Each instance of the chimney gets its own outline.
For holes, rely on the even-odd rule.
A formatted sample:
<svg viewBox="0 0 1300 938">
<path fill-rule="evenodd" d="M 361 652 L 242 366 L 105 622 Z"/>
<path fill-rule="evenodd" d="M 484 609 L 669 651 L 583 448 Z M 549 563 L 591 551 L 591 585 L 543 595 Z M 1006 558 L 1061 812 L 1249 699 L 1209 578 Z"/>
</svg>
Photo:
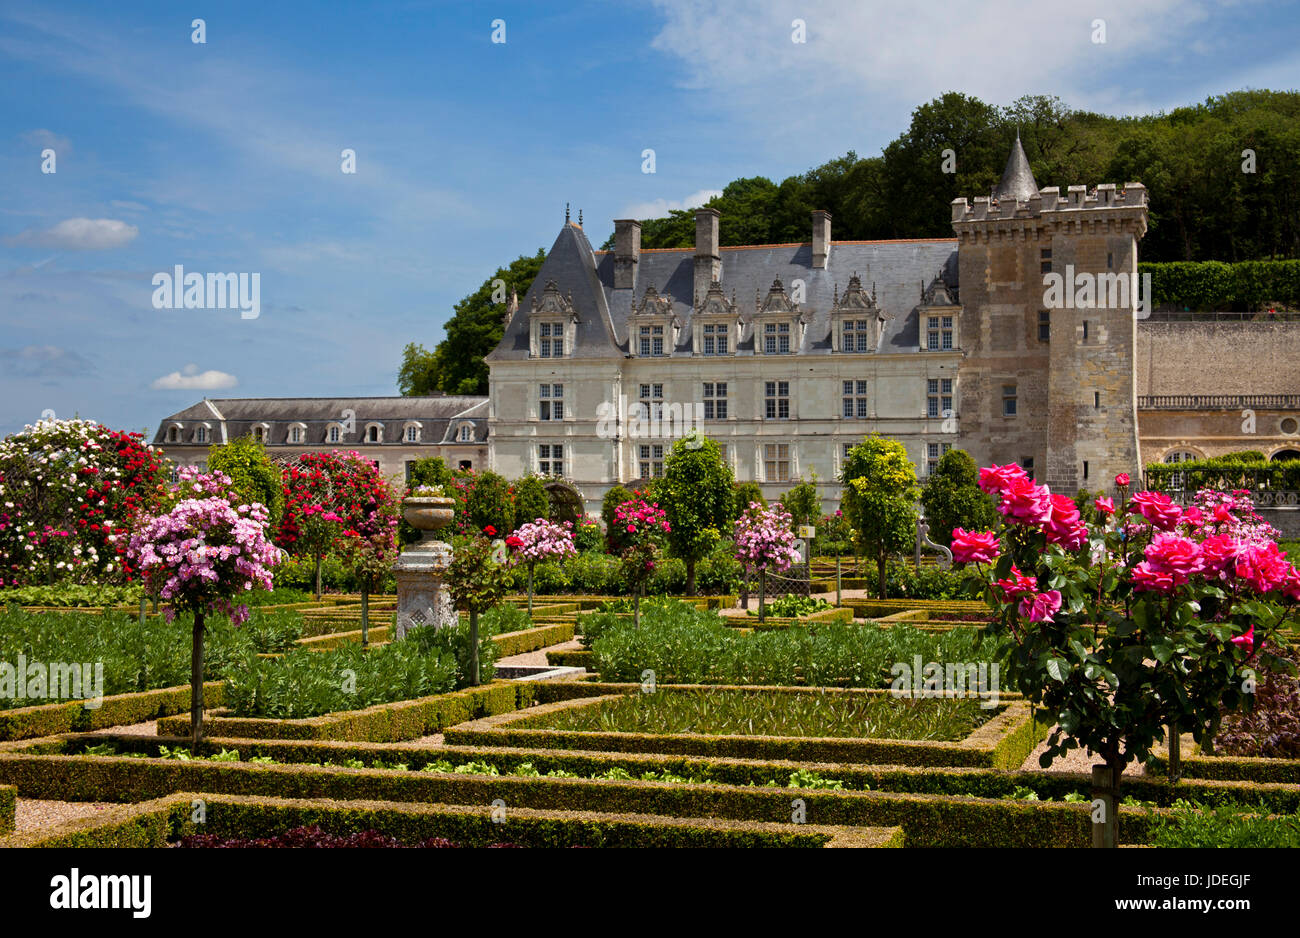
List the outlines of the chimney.
<svg viewBox="0 0 1300 938">
<path fill-rule="evenodd" d="M 694 293 L 693 302 L 697 306 L 702 302 L 713 280 L 721 281 L 721 266 L 719 248 L 719 229 L 720 211 L 705 207 L 697 209 L 695 213 L 696 229 L 695 244 Z"/>
<path fill-rule="evenodd" d="M 634 289 L 641 246 L 641 223 L 633 219 L 615 219 L 614 264 L 614 289 Z"/>
<path fill-rule="evenodd" d="M 827 269 L 831 243 L 831 214 L 824 210 L 813 210 L 811 214 L 812 222 L 812 268 Z"/>
</svg>

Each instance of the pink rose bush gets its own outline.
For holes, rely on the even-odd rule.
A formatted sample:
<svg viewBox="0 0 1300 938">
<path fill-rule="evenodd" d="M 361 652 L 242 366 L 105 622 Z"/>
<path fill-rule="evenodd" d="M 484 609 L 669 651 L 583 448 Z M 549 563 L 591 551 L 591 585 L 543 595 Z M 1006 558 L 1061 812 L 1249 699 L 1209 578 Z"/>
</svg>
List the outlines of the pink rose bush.
<svg viewBox="0 0 1300 938">
<path fill-rule="evenodd" d="M 639 627 L 640 597 L 647 581 L 654 571 L 664 537 L 672 530 L 665 511 L 655 503 L 649 503 L 638 497 L 622 503 L 616 507 L 613 517 L 615 528 L 620 532 L 616 542 L 620 545 L 623 572 L 633 589 L 635 608 L 634 623 Z"/>
<path fill-rule="evenodd" d="M 1051 492 L 1016 465 L 994 466 L 980 470 L 979 487 L 994 496 L 1003 522 L 998 531 L 954 531 L 952 553 L 972 573 L 968 583 L 996 615 L 989 631 L 1007 637 L 1004 671 L 1031 702 L 1050 711 L 1054 727 L 1043 766 L 1072 748 L 1083 748 L 1103 758 L 1117 780 L 1128 762 L 1147 759 L 1172 723 L 1200 740 L 1213 739 L 1223 713 L 1247 704 L 1245 670 L 1282 665 L 1269 651 L 1268 640 L 1295 618 L 1300 598 L 1300 572 L 1272 538 L 1276 533 L 1254 513 L 1247 493 L 1200 492 L 1186 510 L 1158 491 L 1126 493 L 1130 478 L 1116 477 L 1120 505 L 1107 496 L 1094 500 L 1096 523 L 1086 522 L 1072 499 Z"/>
<path fill-rule="evenodd" d="M 526 564 L 528 573 L 528 612 L 531 617 L 533 601 L 533 582 L 535 565 L 539 562 L 562 559 L 576 554 L 571 522 L 560 524 L 539 518 L 518 527 L 505 541 L 516 558 Z"/>
<path fill-rule="evenodd" d="M 765 509 L 759 502 L 751 502 L 746 510 L 735 523 L 733 537 L 735 548 L 735 557 L 749 568 L 757 568 L 760 573 L 759 621 L 765 621 L 765 598 L 766 576 L 770 566 L 782 572 L 803 558 L 794 546 L 796 539 L 792 529 L 793 516 L 778 502 Z"/>
</svg>

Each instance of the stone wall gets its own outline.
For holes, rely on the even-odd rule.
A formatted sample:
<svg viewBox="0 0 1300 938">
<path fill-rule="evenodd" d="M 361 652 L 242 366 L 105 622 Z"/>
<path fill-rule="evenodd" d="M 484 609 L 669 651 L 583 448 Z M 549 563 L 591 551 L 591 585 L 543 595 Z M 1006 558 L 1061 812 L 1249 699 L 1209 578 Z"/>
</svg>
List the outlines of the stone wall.
<svg viewBox="0 0 1300 938">
<path fill-rule="evenodd" d="M 1300 321 L 1259 322 L 1251 321 L 1204 321 L 1164 322 L 1139 320 L 1137 330 L 1137 395 L 1159 395 L 1300 394 Z"/>
</svg>

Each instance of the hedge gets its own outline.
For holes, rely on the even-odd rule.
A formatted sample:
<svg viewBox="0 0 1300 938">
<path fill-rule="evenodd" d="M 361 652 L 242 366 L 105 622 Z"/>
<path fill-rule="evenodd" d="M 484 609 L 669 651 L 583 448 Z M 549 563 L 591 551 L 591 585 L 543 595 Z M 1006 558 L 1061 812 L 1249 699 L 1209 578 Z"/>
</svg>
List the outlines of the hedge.
<svg viewBox="0 0 1300 938">
<path fill-rule="evenodd" d="M 1154 304 L 1198 311 L 1231 311 L 1252 312 L 1264 310 L 1270 302 L 1291 309 L 1300 308 L 1300 260 L 1278 260 L 1274 261 L 1247 261 L 1232 263 L 1218 261 L 1138 263 L 1139 274 L 1151 274 L 1151 291 Z"/>
<path fill-rule="evenodd" d="M 571 650 L 562 650 L 550 651 L 546 652 L 547 663 L 552 666 L 561 667 L 580 667 L 592 669 L 594 661 L 594 653 L 588 649 L 575 649 Z"/>
<path fill-rule="evenodd" d="M 902 827 L 905 846 L 1085 846 L 1091 843 L 1090 805 L 871 791 L 835 791 L 660 782 L 484 776 L 352 769 L 76 756 L 30 756 L 0 755 L 0 781 L 16 785 L 23 795 L 78 801 L 127 797 L 146 800 L 182 791 L 285 797 L 404 802 L 485 806 L 500 797 L 512 813 L 521 808 L 655 815 L 667 818 L 705 817 L 790 824 L 793 799 L 803 800 L 809 824 L 861 827 Z M 1155 809 L 1121 808 L 1121 838 L 1130 843 L 1143 843 Z"/>
<path fill-rule="evenodd" d="M 414 739 L 438 732 L 446 727 L 485 716 L 507 713 L 532 702 L 534 685 L 528 682 L 498 682 L 408 701 L 380 704 L 365 709 L 341 712 L 303 719 L 242 718 L 217 713 L 205 717 L 205 728 L 209 735 L 244 738 L 331 739 L 382 742 Z M 190 722 L 188 716 L 159 719 L 157 728 L 159 736 L 181 736 L 188 733 Z"/>
<path fill-rule="evenodd" d="M 1175 476 L 1180 481 L 1182 490 L 1195 491 L 1204 488 L 1224 490 L 1245 489 L 1252 491 L 1269 490 L 1300 490 L 1300 460 L 1273 462 L 1248 462 L 1237 459 L 1219 457 L 1172 464 L 1157 463 L 1148 465 L 1145 470 L 1145 485 L 1151 489 L 1164 491 L 1174 489 Z"/>
<path fill-rule="evenodd" d="M 1193 754 L 1181 758 L 1182 777 L 1191 778 L 1269 783 L 1300 784 L 1300 760 L 1292 759 L 1257 757 L 1201 756 Z M 1154 760 L 1153 770 L 1162 775 L 1167 774 L 1168 766 L 1166 758 L 1159 757 Z"/>
<path fill-rule="evenodd" d="M 133 724 L 188 711 L 191 703 L 191 689 L 187 685 L 104 697 L 99 708 L 88 711 L 80 701 L 62 702 L 0 711 L 0 740 L 15 740 L 46 736 L 74 731 L 96 730 L 113 726 Z M 222 705 L 224 684 L 218 681 L 204 684 L 205 707 L 216 708 Z"/>
<path fill-rule="evenodd" d="M 272 836 L 297 827 L 315 825 L 335 835 L 371 829 L 411 844 L 433 837 L 443 837 L 465 846 L 485 846 L 503 841 L 527 847 L 901 847 L 901 830 L 803 825 L 710 819 L 682 819 L 629 814 L 625 815 L 509 808 L 502 822 L 494 822 L 491 807 L 397 804 L 361 800 L 333 801 L 178 793 L 44 831 L 0 841 L 7 846 L 73 847 L 90 846 L 164 846 L 183 835 L 201 833 L 246 838 Z M 194 800 L 204 802 L 204 823 L 192 821 Z"/>
<path fill-rule="evenodd" d="M 518 631 L 491 636 L 491 640 L 498 645 L 501 657 L 519 654 L 572 640 L 575 626 L 572 622 L 557 622 Z M 362 632 L 358 629 L 353 631 L 341 631 L 300 639 L 298 644 L 317 650 L 333 649 L 349 643 L 360 643 Z M 385 642 L 389 639 L 391 626 L 384 624 L 370 627 L 368 635 L 371 644 Z"/>
<path fill-rule="evenodd" d="M 0 786 L 0 834 L 12 833 L 15 829 L 15 824 L 17 789 L 12 786 Z"/>
<path fill-rule="evenodd" d="M 818 738 L 689 734 L 661 734 L 535 729 L 512 726 L 514 720 L 527 720 L 551 710 L 574 705 L 569 700 L 542 706 L 521 717 L 489 718 L 444 730 L 444 742 L 449 745 L 634 752 L 776 760 L 911 765 L 1018 768 L 1050 729 L 1050 721 L 1031 721 L 1029 707 L 1021 702 L 1011 704 L 961 742 L 870 739 Z M 576 685 L 585 690 L 593 685 Z"/>
</svg>

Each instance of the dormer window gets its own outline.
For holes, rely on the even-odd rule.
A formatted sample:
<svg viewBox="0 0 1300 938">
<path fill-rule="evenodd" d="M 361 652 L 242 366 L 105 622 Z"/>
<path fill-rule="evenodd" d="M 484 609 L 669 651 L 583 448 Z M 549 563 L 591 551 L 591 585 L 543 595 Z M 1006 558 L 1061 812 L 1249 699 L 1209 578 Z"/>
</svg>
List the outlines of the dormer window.
<svg viewBox="0 0 1300 938">
<path fill-rule="evenodd" d="M 209 440 L 209 428 L 205 425 L 199 425 L 195 431 L 195 443 L 200 444 L 206 444 Z"/>
<path fill-rule="evenodd" d="M 874 290 L 869 294 L 863 287 L 860 279 L 856 273 L 850 278 L 847 288 L 841 295 L 836 287 L 831 313 L 833 351 L 856 354 L 875 352 L 879 346 L 883 323 L 889 319 L 878 307 Z"/>
<path fill-rule="evenodd" d="M 172 443 L 177 443 L 181 442 L 182 427 L 178 424 L 174 424 L 168 429 L 167 436 L 167 442 Z"/>
<path fill-rule="evenodd" d="M 297 423 L 290 426 L 288 433 L 288 442 L 292 444 L 302 444 L 304 440 L 306 428 L 304 424 Z"/>
<path fill-rule="evenodd" d="M 578 314 L 572 302 L 572 294 L 565 295 L 561 293 L 555 281 L 551 280 L 546 283 L 540 297 L 534 295 L 529 315 L 530 325 L 530 347 L 532 356 L 543 358 L 563 358 L 572 351 Z"/>
<path fill-rule="evenodd" d="M 470 424 L 464 424 L 460 427 L 459 436 L 459 442 L 473 442 L 473 426 Z"/>
<path fill-rule="evenodd" d="M 341 427 L 336 424 L 331 424 L 327 430 L 327 442 L 332 443 L 337 443 L 341 441 Z"/>
<path fill-rule="evenodd" d="M 948 351 L 960 348 L 958 329 L 960 308 L 951 290 L 940 274 L 936 276 L 922 291 L 918 315 L 921 326 L 920 347 L 921 351 Z"/>
<path fill-rule="evenodd" d="M 676 345 L 681 323 L 674 313 L 671 296 L 667 295 L 661 296 L 653 286 L 648 286 L 639 305 L 633 301 L 629 318 L 631 352 L 639 357 L 658 357 L 670 354 Z"/>
<path fill-rule="evenodd" d="M 697 354 L 712 356 L 730 355 L 734 350 L 741 326 L 741 319 L 733 296 L 730 301 L 726 298 L 718 281 L 714 280 L 702 301 L 696 307 L 692 321 L 693 331 L 693 348 Z"/>
<path fill-rule="evenodd" d="M 270 426 L 265 423 L 260 423 L 253 426 L 251 430 L 251 435 L 253 440 L 261 444 L 266 444 L 270 438 Z"/>
<path fill-rule="evenodd" d="M 377 444 L 382 442 L 383 434 L 383 429 L 382 424 L 376 423 L 372 423 L 367 425 L 365 433 L 365 442 L 373 444 Z"/>
<path fill-rule="evenodd" d="M 407 443 L 415 443 L 419 442 L 422 426 L 417 422 L 409 422 L 404 427 L 404 441 Z"/>
<path fill-rule="evenodd" d="M 755 317 L 754 352 L 764 354 L 789 354 L 798 350 L 802 340 L 802 331 L 805 321 L 797 303 L 792 302 L 778 277 L 773 283 L 767 296 L 758 302 Z"/>
</svg>

